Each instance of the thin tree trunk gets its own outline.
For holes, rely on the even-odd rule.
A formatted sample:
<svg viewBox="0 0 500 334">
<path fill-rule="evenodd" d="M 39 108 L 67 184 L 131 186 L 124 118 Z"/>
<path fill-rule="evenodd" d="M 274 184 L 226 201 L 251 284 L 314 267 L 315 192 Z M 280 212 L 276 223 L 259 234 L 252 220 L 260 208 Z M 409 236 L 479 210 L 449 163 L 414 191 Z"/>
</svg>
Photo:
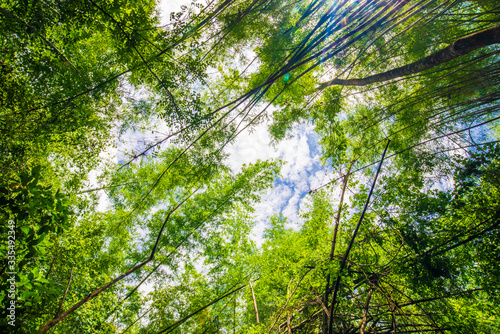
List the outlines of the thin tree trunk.
<svg viewBox="0 0 500 334">
<path fill-rule="evenodd" d="M 430 55 L 410 64 L 385 72 L 359 79 L 335 79 L 321 84 L 316 90 L 321 90 L 332 85 L 351 86 L 363 86 L 374 83 L 382 82 L 420 72 L 442 64 L 471 52 L 489 45 L 500 43 L 500 24 L 493 27 L 474 33 L 458 39 L 448 46 Z"/>
<path fill-rule="evenodd" d="M 95 290 L 63 313 L 55 317 L 55 318 L 48 322 L 39 329 L 40 332 L 45 332 L 67 317 L 70 314 L 87 302 L 94 298 L 107 289 L 112 286 L 117 282 L 122 279 L 139 269 L 153 260 L 157 249 L 160 238 L 161 237 L 166 224 L 170 218 L 171 215 L 189 198 L 190 198 L 193 193 L 192 193 L 183 200 L 184 201 L 179 202 L 168 214 L 159 233 L 156 241 L 150 256 L 148 259 L 138 264 L 124 273 L 118 276 L 101 287 Z"/>
<path fill-rule="evenodd" d="M 234 299 L 233 318 L 233 334 L 236 334 L 236 303 L 237 305 L 236 295 Z"/>
<path fill-rule="evenodd" d="M 62 307 L 68 291 L 72 278 L 74 267 L 75 266 L 72 266 L 67 286 L 64 293 L 63 297 L 61 301 L 58 309 L 54 317 L 55 318 L 58 316 L 61 311 Z"/>
<path fill-rule="evenodd" d="M 350 165 L 344 178 L 340 201 L 335 222 L 334 234 L 332 240 L 332 244 L 330 254 L 330 261 L 332 261 L 334 256 L 338 231 L 342 209 L 345 193 L 347 189 L 348 180 L 350 176 L 351 170 L 354 163 L 354 159 Z"/>
<path fill-rule="evenodd" d="M 341 262 L 339 271 L 336 282 L 335 282 L 332 300 L 329 311 L 330 311 L 330 315 L 328 325 L 328 333 L 332 334 L 333 328 L 333 313 L 335 306 L 338 290 L 339 292 L 340 281 L 342 276 L 342 272 L 344 269 L 348 259 L 351 250 L 363 219 L 369 204 L 370 200 L 372 194 L 383 162 L 389 145 L 391 140 L 388 140 L 381 159 L 373 182 L 371 187 L 364 207 L 359 220 L 356 226 L 346 251 Z"/>
<path fill-rule="evenodd" d="M 347 185 L 351 170 L 354 163 L 354 159 L 350 165 L 344 177 L 343 187 L 342 188 L 340 201 L 335 222 L 334 233 L 333 235 L 329 261 L 332 261 L 334 256 L 338 231 L 344 198 L 345 193 L 347 189 Z M 324 299 L 323 304 L 328 306 L 328 301 L 330 294 L 330 274 L 327 274 Z M 329 316 L 328 311 L 323 317 L 323 322 L 322 333 L 326 333 L 329 320 Z"/>
<path fill-rule="evenodd" d="M 365 327 L 366 329 L 368 311 L 371 298 L 372 295 L 374 290 L 374 286 L 373 288 L 372 286 L 368 294 L 367 299 L 364 310 L 363 315 L 362 323 L 360 329 L 360 334 L 365 334 Z"/>
<path fill-rule="evenodd" d="M 250 280 L 249 285 L 250 287 L 253 300 L 254 307 L 256 318 L 256 322 L 259 323 L 259 318 L 257 305 L 254 292 L 253 287 Z"/>
</svg>

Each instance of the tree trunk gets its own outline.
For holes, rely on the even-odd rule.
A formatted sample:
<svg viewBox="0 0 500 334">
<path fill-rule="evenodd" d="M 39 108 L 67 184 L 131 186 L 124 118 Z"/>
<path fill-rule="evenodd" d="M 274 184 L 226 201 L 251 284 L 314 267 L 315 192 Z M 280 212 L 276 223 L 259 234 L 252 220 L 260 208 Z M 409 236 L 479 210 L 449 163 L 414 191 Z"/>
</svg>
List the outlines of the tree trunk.
<svg viewBox="0 0 500 334">
<path fill-rule="evenodd" d="M 360 329 L 360 334 L 365 334 L 365 330 L 367 323 L 368 318 L 367 317 L 368 315 L 368 311 L 371 298 L 372 295 L 374 290 L 374 286 L 372 286 L 369 291 L 363 314 L 362 323 Z"/>
<path fill-rule="evenodd" d="M 45 332 L 72 313 L 81 306 L 90 300 L 99 295 L 99 294 L 107 289 L 118 281 L 126 277 L 133 272 L 150 262 L 153 258 L 149 258 L 149 259 L 137 265 L 123 274 L 117 277 L 111 281 L 107 283 L 100 288 L 94 291 L 74 305 L 69 309 L 65 312 L 57 316 L 52 320 L 48 322 L 39 329 L 40 332 Z"/>
<path fill-rule="evenodd" d="M 373 192 L 383 162 L 389 145 L 391 140 L 388 140 L 381 159 L 376 173 L 371 187 L 364 207 L 347 248 L 347 249 L 340 264 L 340 266 L 336 281 L 334 287 L 332 301 L 330 305 L 329 313 L 328 330 L 328 334 L 333 334 L 333 314 L 335 306 L 338 290 L 339 292 L 340 283 L 342 275 L 342 271 L 344 270 L 350 252 L 353 246 L 355 239 L 360 227 L 367 209 L 369 205 L 371 196 Z"/>
<path fill-rule="evenodd" d="M 458 39 L 448 46 L 430 55 L 410 64 L 385 72 L 359 79 L 335 79 L 321 84 L 316 90 L 321 90 L 332 85 L 351 86 L 363 86 L 374 83 L 382 82 L 420 72 L 442 64 L 449 61 L 466 54 L 489 45 L 500 43 L 500 24 L 493 27 L 474 33 Z"/>
<path fill-rule="evenodd" d="M 256 318 L 256 322 L 259 323 L 259 318 L 257 305 L 254 292 L 253 287 L 251 283 L 251 281 L 249 281 L 249 284 L 251 291 L 253 302 Z"/>
</svg>

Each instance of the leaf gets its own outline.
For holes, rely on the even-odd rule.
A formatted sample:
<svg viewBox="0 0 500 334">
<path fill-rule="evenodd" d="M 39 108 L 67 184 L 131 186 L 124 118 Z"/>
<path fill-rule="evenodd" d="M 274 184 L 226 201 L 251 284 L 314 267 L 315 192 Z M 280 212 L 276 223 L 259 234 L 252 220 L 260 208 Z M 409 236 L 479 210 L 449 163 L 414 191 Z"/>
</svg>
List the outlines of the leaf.
<svg viewBox="0 0 500 334">
<path fill-rule="evenodd" d="M 34 276 L 35 279 L 37 279 L 39 275 L 39 269 L 40 268 L 36 267 L 34 268 L 33 268 L 32 272 Z"/>
<path fill-rule="evenodd" d="M 39 277 L 38 280 L 39 281 L 42 283 L 46 283 L 47 284 L 51 282 L 49 280 L 44 278 L 45 277 Z"/>
<path fill-rule="evenodd" d="M 53 227 L 50 225 L 44 225 L 38 230 L 38 234 L 41 235 L 47 233 L 51 231 Z"/>
<path fill-rule="evenodd" d="M 28 235 L 30 231 L 30 227 L 25 225 L 23 226 L 20 227 L 20 229 L 25 233 L 23 234 Z"/>
<path fill-rule="evenodd" d="M 31 170 L 31 174 L 33 178 L 38 179 L 40 175 L 41 166 L 39 165 L 36 166 Z"/>
</svg>

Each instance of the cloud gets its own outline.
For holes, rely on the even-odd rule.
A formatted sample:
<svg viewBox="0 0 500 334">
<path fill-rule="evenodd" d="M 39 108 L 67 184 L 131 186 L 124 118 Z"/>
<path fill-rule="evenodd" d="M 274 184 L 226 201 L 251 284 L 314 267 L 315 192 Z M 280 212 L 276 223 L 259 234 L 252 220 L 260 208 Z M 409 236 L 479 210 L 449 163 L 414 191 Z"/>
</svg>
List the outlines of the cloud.
<svg viewBox="0 0 500 334">
<path fill-rule="evenodd" d="M 286 163 L 282 168 L 280 178 L 275 181 L 274 187 L 262 196 L 262 201 L 255 206 L 257 224 L 253 231 L 254 238 L 259 246 L 262 242 L 264 229 L 269 226 L 268 220 L 269 216 L 282 212 L 289 220 L 289 227 L 298 228 L 302 225 L 303 221 L 299 216 L 302 201 L 309 191 L 330 181 L 331 169 L 323 167 L 319 159 L 320 149 L 318 143 L 318 138 L 311 125 L 301 125 L 294 132 L 292 137 L 272 146 L 270 137 L 267 130 L 268 123 L 257 125 L 251 132 L 242 132 L 234 143 L 228 147 L 226 151 L 229 155 L 228 163 L 235 173 L 240 171 L 242 165 L 254 162 L 258 159 L 263 160 L 267 159 L 280 158 Z"/>
<path fill-rule="evenodd" d="M 160 20 L 161 25 L 165 25 L 169 23 L 170 23 L 170 13 L 173 12 L 180 12 L 181 10 L 181 6 L 184 5 L 190 5 L 188 4 L 190 3 L 185 0 L 170 0 L 166 1 L 160 1 L 158 7 L 159 8 L 161 21 Z"/>
</svg>

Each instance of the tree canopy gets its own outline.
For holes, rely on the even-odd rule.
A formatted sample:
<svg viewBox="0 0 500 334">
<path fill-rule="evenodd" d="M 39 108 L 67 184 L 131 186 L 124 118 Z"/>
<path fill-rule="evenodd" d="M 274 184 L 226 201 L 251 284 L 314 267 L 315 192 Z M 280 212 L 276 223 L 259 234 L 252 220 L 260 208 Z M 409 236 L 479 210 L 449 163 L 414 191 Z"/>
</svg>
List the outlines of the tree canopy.
<svg viewBox="0 0 500 334">
<path fill-rule="evenodd" d="M 339 1 L 231 0 L 186 3 L 164 24 L 156 1 L 76 0 L 0 2 L 0 178 L 1 252 L 0 327 L 14 332 L 85 333 L 492 333 L 500 332 L 500 149 L 499 138 L 500 63 L 500 3 L 494 0 Z M 329 170 L 329 180 L 301 198 L 300 222 L 292 229 L 291 218 L 278 211 L 268 217 L 261 243 L 252 236 L 259 202 L 280 179 L 281 160 L 256 161 L 231 169 L 227 148 L 245 131 L 265 126 L 275 144 L 295 135 L 294 129 L 304 124 L 315 130 L 323 166 Z M 142 144 L 126 145 L 131 135 L 139 137 Z"/>
</svg>

